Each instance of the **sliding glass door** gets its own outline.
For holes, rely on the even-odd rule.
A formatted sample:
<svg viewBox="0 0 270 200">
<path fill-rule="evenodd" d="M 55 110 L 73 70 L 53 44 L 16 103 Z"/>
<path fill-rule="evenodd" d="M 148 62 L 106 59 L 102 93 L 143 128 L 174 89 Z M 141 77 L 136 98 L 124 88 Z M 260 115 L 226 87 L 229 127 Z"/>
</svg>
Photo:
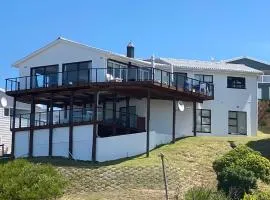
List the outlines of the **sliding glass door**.
<svg viewBox="0 0 270 200">
<path fill-rule="evenodd" d="M 91 70 L 92 62 L 90 61 L 86 61 L 84 62 L 80 62 L 64 64 L 63 67 L 63 85 L 83 85 L 88 83 L 91 82 Z"/>
<path fill-rule="evenodd" d="M 54 87 L 56 87 L 58 84 L 58 65 L 49 65 L 51 66 L 47 66 L 37 67 L 31 68 L 31 87 L 34 88 Z"/>
</svg>

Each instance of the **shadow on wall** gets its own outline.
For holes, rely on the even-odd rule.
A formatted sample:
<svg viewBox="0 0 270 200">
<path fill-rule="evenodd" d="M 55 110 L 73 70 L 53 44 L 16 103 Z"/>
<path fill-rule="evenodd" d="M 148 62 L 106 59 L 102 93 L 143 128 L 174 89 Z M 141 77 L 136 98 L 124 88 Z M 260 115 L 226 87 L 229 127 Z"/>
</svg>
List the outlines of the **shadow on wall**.
<svg viewBox="0 0 270 200">
<path fill-rule="evenodd" d="M 270 139 L 263 139 L 261 140 L 255 141 L 251 141 L 247 143 L 247 146 L 251 148 L 256 151 L 259 151 L 262 155 L 263 156 L 269 159 L 270 159 Z"/>
</svg>

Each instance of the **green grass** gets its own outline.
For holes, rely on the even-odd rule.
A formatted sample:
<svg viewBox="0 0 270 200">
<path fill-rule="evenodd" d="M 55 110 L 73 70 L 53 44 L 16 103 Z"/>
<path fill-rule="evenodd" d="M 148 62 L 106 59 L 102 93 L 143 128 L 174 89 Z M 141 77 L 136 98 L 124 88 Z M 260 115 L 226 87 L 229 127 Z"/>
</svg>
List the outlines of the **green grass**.
<svg viewBox="0 0 270 200">
<path fill-rule="evenodd" d="M 228 137 L 216 137 L 212 136 L 202 137 L 190 137 L 179 140 L 174 144 L 166 145 L 160 147 L 150 152 L 150 157 L 147 158 L 143 155 L 127 159 L 97 164 L 89 162 L 81 162 L 58 158 L 51 159 L 39 158 L 32 160 L 34 162 L 48 162 L 52 164 L 68 178 L 69 184 L 64 197 L 62 199 L 124 199 L 162 199 L 164 196 L 164 189 L 161 164 L 159 154 L 163 153 L 165 156 L 166 171 L 168 176 L 168 184 L 170 197 L 172 198 L 176 195 L 182 196 L 187 190 L 194 186 L 204 186 L 215 187 L 217 183 L 215 173 L 212 168 L 213 161 L 227 152 L 232 148 L 230 143 L 241 144 L 246 144 L 252 148 L 261 151 L 265 157 L 270 158 L 270 135 L 260 133 L 257 137 L 234 136 Z M 265 185 L 262 185 L 263 188 L 269 188 Z"/>
</svg>

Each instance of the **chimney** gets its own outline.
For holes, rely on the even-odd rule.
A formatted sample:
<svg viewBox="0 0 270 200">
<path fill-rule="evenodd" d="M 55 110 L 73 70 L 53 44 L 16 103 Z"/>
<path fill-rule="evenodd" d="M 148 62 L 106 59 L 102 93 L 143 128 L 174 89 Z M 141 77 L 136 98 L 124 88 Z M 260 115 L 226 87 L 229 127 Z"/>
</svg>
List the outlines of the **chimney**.
<svg viewBox="0 0 270 200">
<path fill-rule="evenodd" d="M 132 42 L 128 42 L 130 43 L 127 45 L 127 55 L 126 56 L 130 58 L 134 58 L 134 44 L 133 46 Z"/>
</svg>

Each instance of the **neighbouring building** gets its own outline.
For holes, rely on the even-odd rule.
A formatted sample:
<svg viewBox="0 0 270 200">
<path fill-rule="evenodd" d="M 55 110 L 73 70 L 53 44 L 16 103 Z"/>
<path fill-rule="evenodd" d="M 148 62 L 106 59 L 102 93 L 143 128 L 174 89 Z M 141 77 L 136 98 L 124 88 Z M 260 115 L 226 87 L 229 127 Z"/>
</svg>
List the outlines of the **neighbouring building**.
<svg viewBox="0 0 270 200">
<path fill-rule="evenodd" d="M 243 64 L 249 67 L 259 70 L 263 72 L 263 75 L 260 76 L 258 80 L 258 99 L 266 100 L 270 100 L 270 64 L 264 61 L 261 61 L 253 58 L 247 57 L 236 57 L 238 58 L 233 58 L 228 60 L 224 60 L 228 63 L 241 64 Z"/>
<path fill-rule="evenodd" d="M 62 38 L 58 39 L 13 64 L 19 71 L 20 77 L 6 79 L 6 94 L 15 98 L 14 108 L 17 100 L 32 105 L 29 114 L 30 124 L 20 124 L 21 116 L 14 112 L 12 126 L 13 139 L 12 152 L 15 157 L 32 156 L 61 156 L 81 160 L 104 161 L 117 159 L 145 153 L 148 155 L 150 150 L 161 144 L 173 142 L 178 138 L 186 136 L 209 135 L 227 136 L 229 134 L 235 134 L 253 136 L 257 133 L 257 78 L 262 72 L 244 65 L 164 58 L 154 58 L 143 60 L 134 58 L 134 47 L 131 43 L 127 47 L 127 55 L 122 55 L 89 46 Z M 45 112 L 36 112 L 35 104 L 40 104 L 47 108 Z"/>
<path fill-rule="evenodd" d="M 10 129 L 11 127 L 11 119 L 13 112 L 13 97 L 11 97 L 5 94 L 5 90 L 1 88 L 0 89 L 0 146 L 1 144 L 0 152 L 1 150 L 0 154 L 1 156 L 3 154 L 2 149 L 2 144 L 5 155 L 11 153 L 11 149 L 12 133 Z M 16 112 L 19 116 L 20 113 L 23 116 L 24 113 L 29 113 L 30 111 L 30 105 L 24 103 L 18 102 L 17 101 Z"/>
</svg>

